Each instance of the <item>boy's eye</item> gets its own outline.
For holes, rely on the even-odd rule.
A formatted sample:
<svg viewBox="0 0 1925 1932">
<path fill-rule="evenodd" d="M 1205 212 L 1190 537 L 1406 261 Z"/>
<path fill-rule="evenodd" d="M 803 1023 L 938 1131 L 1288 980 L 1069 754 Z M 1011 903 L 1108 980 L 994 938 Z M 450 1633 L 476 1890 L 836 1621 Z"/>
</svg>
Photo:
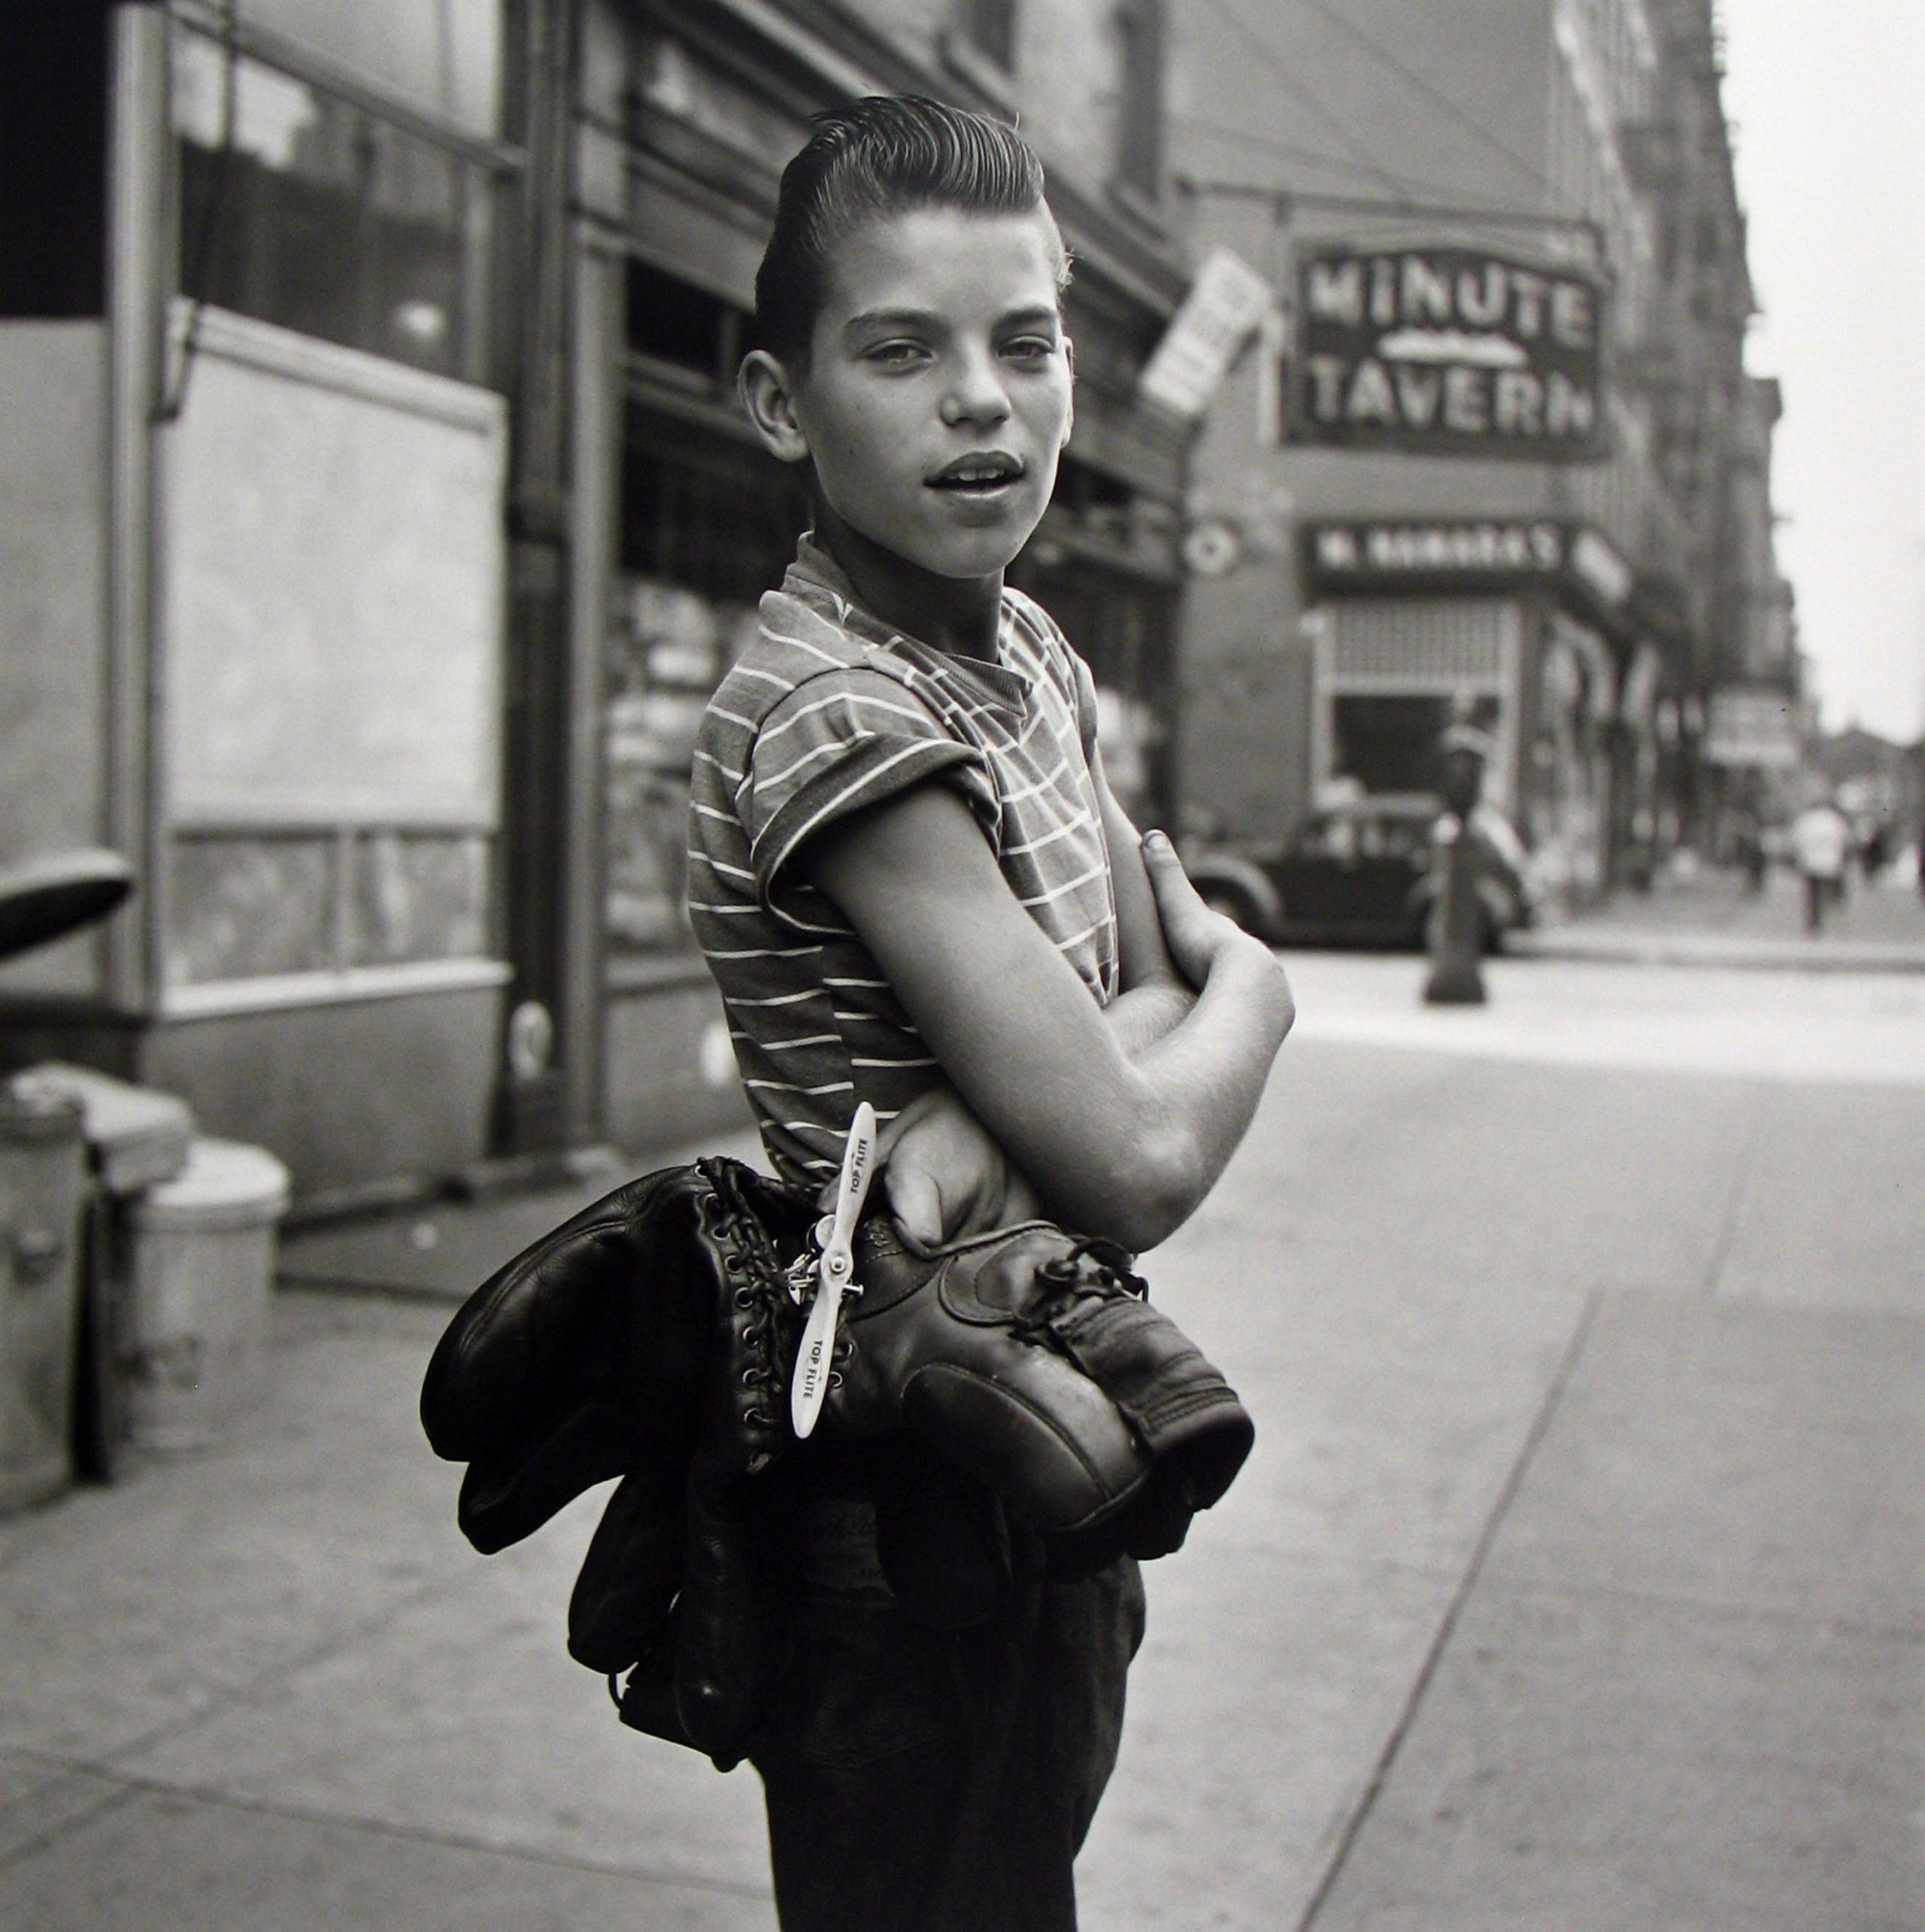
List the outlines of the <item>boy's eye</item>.
<svg viewBox="0 0 1925 1932">
<path fill-rule="evenodd" d="M 926 352 L 920 344 L 909 341 L 893 341 L 875 344 L 866 352 L 866 359 L 887 367 L 907 367 L 924 358 Z"/>
<path fill-rule="evenodd" d="M 1056 344 L 1052 338 L 1033 336 L 1025 336 L 1012 339 L 1005 345 L 1004 353 L 1017 359 L 1032 361 L 1045 359 L 1054 353 Z"/>
</svg>

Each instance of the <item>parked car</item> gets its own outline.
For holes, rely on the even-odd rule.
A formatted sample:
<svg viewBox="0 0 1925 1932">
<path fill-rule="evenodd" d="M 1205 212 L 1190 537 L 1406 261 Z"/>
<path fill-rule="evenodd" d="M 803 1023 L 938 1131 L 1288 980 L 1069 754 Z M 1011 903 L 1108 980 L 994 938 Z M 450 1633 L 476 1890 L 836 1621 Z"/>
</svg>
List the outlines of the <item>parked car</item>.
<svg viewBox="0 0 1925 1932">
<path fill-rule="evenodd" d="M 1204 899 L 1247 930 L 1276 944 L 1423 948 L 1440 875 L 1434 833 L 1441 807 L 1426 799 L 1366 799 L 1312 813 L 1281 842 L 1196 843 L 1185 851 L 1189 873 Z M 1475 821 L 1484 833 L 1487 861 L 1478 883 L 1485 912 L 1485 949 L 1496 950 L 1508 932 L 1530 922 L 1533 909 L 1517 833 L 1493 808 L 1484 807 Z"/>
</svg>

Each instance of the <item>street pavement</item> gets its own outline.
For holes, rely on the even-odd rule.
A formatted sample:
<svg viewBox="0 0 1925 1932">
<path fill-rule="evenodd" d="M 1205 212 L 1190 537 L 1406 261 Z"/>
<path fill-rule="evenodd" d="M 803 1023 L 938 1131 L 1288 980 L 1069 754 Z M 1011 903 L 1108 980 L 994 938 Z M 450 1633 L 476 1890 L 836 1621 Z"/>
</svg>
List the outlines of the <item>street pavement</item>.
<svg viewBox="0 0 1925 1932">
<path fill-rule="evenodd" d="M 1925 978 L 1517 959 L 1494 963 L 1484 1008 L 1423 1009 L 1420 960 L 1290 954 L 1302 1016 L 1244 1149 L 1205 1209 L 1145 1266 L 1159 1299 L 1234 1380 L 1259 1423 L 1251 1463 L 1181 1553 L 1147 1567 L 1151 1610 L 1120 1764 L 1078 1871 L 1090 1932 L 1917 1932 L 1925 1906 L 1925 1245 L 1915 1168 L 1925 1142 Z M 612 1176 L 548 1196 L 433 1209 L 287 1241 L 267 1394 L 233 1440 L 0 1524 L 0 1926 L 55 1932 L 149 1928 L 658 1928 L 767 1932 L 772 1924 L 754 1779 L 626 1732 L 561 1644 L 565 1604 L 599 1497 L 495 1558 L 474 1556 L 454 1530 L 455 1471 L 428 1454 L 414 1414 L 421 1367 L 456 1293 Z"/>
</svg>

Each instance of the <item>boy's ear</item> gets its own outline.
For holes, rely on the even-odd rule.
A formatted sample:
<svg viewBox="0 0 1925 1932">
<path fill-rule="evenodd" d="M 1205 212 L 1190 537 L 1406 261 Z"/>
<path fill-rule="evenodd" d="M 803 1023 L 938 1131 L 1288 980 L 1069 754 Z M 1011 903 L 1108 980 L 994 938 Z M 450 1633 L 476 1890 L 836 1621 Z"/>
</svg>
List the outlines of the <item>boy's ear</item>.
<svg viewBox="0 0 1925 1932">
<path fill-rule="evenodd" d="M 795 386 L 785 365 L 767 350 L 755 350 L 745 357 L 738 373 L 738 393 L 758 437 L 773 454 L 786 463 L 800 462 L 809 455 L 808 441 L 795 410 Z"/>
<path fill-rule="evenodd" d="M 1074 400 L 1075 350 L 1073 340 L 1066 335 L 1063 338 L 1066 361 L 1071 381 L 1069 403 L 1064 427 L 1058 450 L 1066 449 L 1070 440 L 1074 422 Z"/>
</svg>

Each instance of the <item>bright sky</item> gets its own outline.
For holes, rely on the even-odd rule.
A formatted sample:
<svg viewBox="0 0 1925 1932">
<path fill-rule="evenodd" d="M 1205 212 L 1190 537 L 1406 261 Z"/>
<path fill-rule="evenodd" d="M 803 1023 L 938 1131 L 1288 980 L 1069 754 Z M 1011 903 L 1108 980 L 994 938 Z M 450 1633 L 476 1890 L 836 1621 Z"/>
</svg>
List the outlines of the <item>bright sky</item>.
<svg viewBox="0 0 1925 1932">
<path fill-rule="evenodd" d="M 1726 112 L 1736 126 L 1739 189 L 1749 218 L 1750 262 L 1764 317 L 1756 324 L 1747 359 L 1754 372 L 1778 375 L 1786 393 L 1774 472 L 1781 566 L 1796 588 L 1802 641 L 1830 728 L 1854 721 L 1902 741 L 1925 732 L 1925 0 L 1721 0 L 1727 43 Z"/>
</svg>

